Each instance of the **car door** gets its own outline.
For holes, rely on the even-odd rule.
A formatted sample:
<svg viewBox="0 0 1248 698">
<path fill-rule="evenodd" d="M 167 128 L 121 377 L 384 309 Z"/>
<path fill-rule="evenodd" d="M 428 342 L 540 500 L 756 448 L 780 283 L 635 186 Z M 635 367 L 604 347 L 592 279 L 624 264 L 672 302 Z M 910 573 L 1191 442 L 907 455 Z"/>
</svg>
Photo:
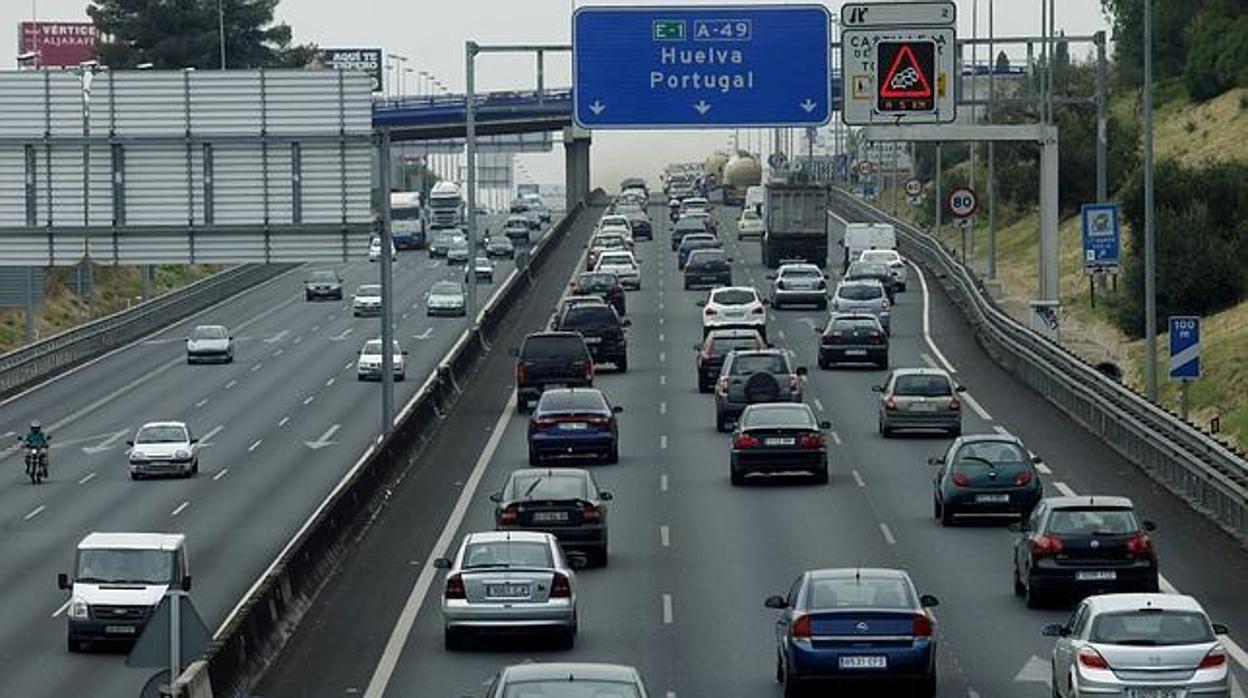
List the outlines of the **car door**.
<svg viewBox="0 0 1248 698">
<path fill-rule="evenodd" d="M 1091 615 L 1088 603 L 1086 599 L 1077 606 L 1066 625 L 1069 633 L 1065 636 L 1056 638 L 1053 651 L 1053 685 L 1062 689 L 1061 694 L 1066 695 L 1069 691 L 1069 679 L 1071 665 L 1081 641 L 1086 634 Z"/>
<path fill-rule="evenodd" d="M 787 644 L 789 629 L 801 590 L 805 575 L 799 575 L 792 584 L 786 598 L 786 608 L 777 618 L 775 625 L 775 630 L 777 646 L 782 653 Z"/>
<path fill-rule="evenodd" d="M 1030 568 L 1032 563 L 1031 556 L 1030 538 L 1035 532 L 1039 531 L 1048 508 L 1042 503 L 1034 509 L 1031 516 L 1020 529 L 1015 541 L 1015 553 L 1020 579 L 1026 579 L 1030 572 Z"/>
</svg>

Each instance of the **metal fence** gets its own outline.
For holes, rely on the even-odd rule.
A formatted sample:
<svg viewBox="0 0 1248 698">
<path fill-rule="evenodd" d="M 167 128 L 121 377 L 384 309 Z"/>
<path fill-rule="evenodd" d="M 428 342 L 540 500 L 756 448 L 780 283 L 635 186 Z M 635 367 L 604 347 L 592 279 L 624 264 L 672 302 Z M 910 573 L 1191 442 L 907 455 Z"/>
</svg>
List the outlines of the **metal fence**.
<svg viewBox="0 0 1248 698">
<path fill-rule="evenodd" d="M 975 331 L 978 343 L 999 364 L 1159 482 L 1243 542 L 1248 542 L 1248 463 L 1222 443 L 1103 374 L 1065 348 L 1037 334 L 999 308 L 974 275 L 931 236 L 839 190 L 833 190 L 831 206 L 841 217 L 854 221 L 891 223 L 895 226 L 901 251 L 936 277 Z"/>
</svg>

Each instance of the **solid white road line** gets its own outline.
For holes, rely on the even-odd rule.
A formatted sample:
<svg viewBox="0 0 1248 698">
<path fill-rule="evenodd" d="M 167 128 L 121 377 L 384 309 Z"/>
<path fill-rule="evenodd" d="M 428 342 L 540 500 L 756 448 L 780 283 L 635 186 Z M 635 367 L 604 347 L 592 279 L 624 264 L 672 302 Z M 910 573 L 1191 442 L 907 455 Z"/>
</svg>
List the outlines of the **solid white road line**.
<svg viewBox="0 0 1248 698">
<path fill-rule="evenodd" d="M 1053 473 L 1052 469 L 1048 467 L 1045 463 L 1041 462 L 1035 464 L 1036 469 L 1040 474 L 1045 475 L 1052 475 Z"/>
<path fill-rule="evenodd" d="M 1004 435 L 1008 435 L 1010 434 L 1009 430 L 1005 427 L 999 424 L 997 425 L 993 425 L 993 429 L 998 433 Z"/>
<path fill-rule="evenodd" d="M 879 527 L 884 538 L 889 545 L 895 545 L 896 541 L 890 529 L 886 523 L 880 523 Z"/>
<path fill-rule="evenodd" d="M 662 614 L 663 624 L 668 625 L 672 624 L 674 621 L 674 612 L 672 595 L 666 593 L 662 595 Z"/>
<path fill-rule="evenodd" d="M 28 521 L 39 515 L 41 513 L 46 510 L 46 505 L 41 504 L 33 510 L 24 516 L 24 520 Z"/>
<path fill-rule="evenodd" d="M 669 480 L 667 474 L 662 474 L 660 477 L 660 490 L 663 492 L 667 492 L 669 488 Z"/>
<path fill-rule="evenodd" d="M 428 557 L 396 622 L 364 694 L 364 698 L 382 698 L 410 635 L 420 608 L 434 580 L 436 572 L 433 561 L 442 556 L 450 545 L 467 512 L 486 469 L 502 438 L 516 403 L 516 394 L 514 390 L 502 410 L 492 432 L 459 496 L 446 524 Z"/>
<path fill-rule="evenodd" d="M 663 524 L 660 528 L 660 538 L 662 547 L 670 547 L 670 531 L 669 526 Z"/>
<path fill-rule="evenodd" d="M 200 447 L 208 445 L 212 438 L 224 430 L 224 425 L 218 425 L 209 431 L 200 438 Z"/>
<path fill-rule="evenodd" d="M 78 484 L 81 485 L 85 484 L 96 477 L 96 472 L 92 471 L 78 481 Z"/>
<path fill-rule="evenodd" d="M 1067 483 L 1060 481 L 1054 483 L 1054 486 L 1064 495 L 1070 497 L 1074 497 L 1078 495 Z"/>
<path fill-rule="evenodd" d="M 219 472 L 214 475 L 212 479 L 213 481 L 217 481 L 223 477 L 229 472 L 229 468 L 222 468 Z"/>
<path fill-rule="evenodd" d="M 51 618 L 55 619 L 67 609 L 69 605 L 71 600 L 66 600 L 63 604 L 56 609 L 51 615 Z"/>
<path fill-rule="evenodd" d="M 858 487 L 865 488 L 866 484 L 859 472 L 856 469 L 852 470 L 852 475 Z"/>
<path fill-rule="evenodd" d="M 237 380 L 232 379 L 224 385 L 225 389 L 229 389 L 237 385 Z"/>
<path fill-rule="evenodd" d="M 171 512 L 171 517 L 176 517 L 186 509 L 189 505 L 189 501 L 184 501 L 176 508 Z"/>
<path fill-rule="evenodd" d="M 925 352 L 921 353 L 922 360 L 931 368 L 937 368 L 938 366 L 937 362 L 932 358 L 930 354 Z"/>
<path fill-rule="evenodd" d="M 913 268 L 920 281 L 923 296 L 922 329 L 924 337 L 926 343 L 948 372 L 956 374 L 956 370 L 939 349 L 932 339 L 930 333 L 930 299 L 928 285 L 923 271 L 913 262 L 908 262 Z"/>
<path fill-rule="evenodd" d="M 969 406 L 985 421 L 993 421 L 993 417 L 975 400 L 969 392 L 964 392 L 962 396 Z"/>
</svg>

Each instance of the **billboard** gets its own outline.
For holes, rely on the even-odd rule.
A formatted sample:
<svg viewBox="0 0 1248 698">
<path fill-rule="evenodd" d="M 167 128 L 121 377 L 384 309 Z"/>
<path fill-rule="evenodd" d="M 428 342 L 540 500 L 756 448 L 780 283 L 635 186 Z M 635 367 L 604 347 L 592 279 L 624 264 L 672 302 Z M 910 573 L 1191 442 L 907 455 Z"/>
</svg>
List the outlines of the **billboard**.
<svg viewBox="0 0 1248 698">
<path fill-rule="evenodd" d="M 369 75 L 372 81 L 372 92 L 377 93 L 383 91 L 383 73 L 384 67 L 381 48 L 327 48 L 321 50 L 319 64 L 325 68 L 343 70 L 350 70 L 363 72 Z"/>
<path fill-rule="evenodd" d="M 91 21 L 21 21 L 18 28 L 18 38 L 19 54 L 33 53 L 36 57 L 33 64 L 38 67 L 75 67 L 83 62 L 95 59 L 95 43 L 101 37 Z"/>
</svg>

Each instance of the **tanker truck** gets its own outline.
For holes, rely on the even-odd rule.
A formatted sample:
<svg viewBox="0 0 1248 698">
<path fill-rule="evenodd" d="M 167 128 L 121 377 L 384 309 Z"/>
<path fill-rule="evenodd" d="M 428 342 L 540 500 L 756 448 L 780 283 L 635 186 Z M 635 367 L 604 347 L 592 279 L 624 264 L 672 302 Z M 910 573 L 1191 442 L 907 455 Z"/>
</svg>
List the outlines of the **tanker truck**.
<svg viewBox="0 0 1248 698">
<path fill-rule="evenodd" d="M 762 180 L 762 168 L 758 160 L 749 155 L 739 154 L 731 159 L 725 166 L 722 184 L 722 195 L 724 205 L 741 205 L 745 203 L 747 190 L 751 187 L 760 185 Z"/>
</svg>

